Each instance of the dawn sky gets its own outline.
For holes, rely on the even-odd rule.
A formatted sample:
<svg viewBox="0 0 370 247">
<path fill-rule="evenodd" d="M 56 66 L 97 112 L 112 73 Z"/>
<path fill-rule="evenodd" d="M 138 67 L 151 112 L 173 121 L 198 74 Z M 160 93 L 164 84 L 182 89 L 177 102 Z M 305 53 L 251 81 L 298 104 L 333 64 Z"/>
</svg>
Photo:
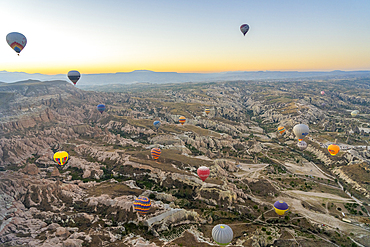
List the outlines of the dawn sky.
<svg viewBox="0 0 370 247">
<path fill-rule="evenodd" d="M 107 0 L 103 1 L 85 0 L 62 0 L 58 1 L 30 0 L 0 1 L 0 33 L 4 40 L 0 44 L 0 70 L 53 74 L 66 73 L 70 70 L 78 70 L 82 73 L 103 73 L 126 72 L 143 69 L 157 71 L 202 72 L 276 70 L 366 70 L 370 69 L 370 1 L 366 0 L 349 1 L 345 0 L 278 1 L 274 0 L 254 1 L 204 1 L 200 0 L 176 1 L 141 1 Z M 27 37 L 27 45 L 18 57 L 6 42 L 5 37 L 10 32 L 20 32 Z M 244 38 L 238 27 L 244 23 L 250 24 L 250 30 Z"/>
</svg>

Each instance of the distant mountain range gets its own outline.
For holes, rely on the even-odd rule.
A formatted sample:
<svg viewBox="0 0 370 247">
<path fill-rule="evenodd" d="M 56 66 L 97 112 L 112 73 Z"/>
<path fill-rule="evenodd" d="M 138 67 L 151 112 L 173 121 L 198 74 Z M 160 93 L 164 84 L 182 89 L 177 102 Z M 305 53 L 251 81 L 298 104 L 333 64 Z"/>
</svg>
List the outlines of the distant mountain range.
<svg viewBox="0 0 370 247">
<path fill-rule="evenodd" d="M 262 80 L 271 79 L 288 79 L 311 78 L 316 78 L 321 77 L 326 79 L 331 78 L 360 77 L 370 77 L 370 71 L 344 71 L 336 70 L 328 72 L 309 72 L 287 71 L 242 71 L 211 73 L 188 73 L 166 72 L 157 72 L 146 70 L 136 70 L 131 72 L 106 73 L 98 74 L 82 74 L 81 78 L 77 85 L 78 87 L 83 88 L 86 86 L 95 86 L 111 84 L 122 84 L 145 83 L 170 83 L 193 82 L 229 81 L 240 80 L 254 80 L 258 79 Z M 66 74 L 48 75 L 36 73 L 34 74 L 30 74 L 23 72 L 14 72 L 0 71 L 0 82 L 4 82 L 8 83 L 30 79 L 33 80 L 47 81 L 54 80 L 68 80 Z"/>
</svg>

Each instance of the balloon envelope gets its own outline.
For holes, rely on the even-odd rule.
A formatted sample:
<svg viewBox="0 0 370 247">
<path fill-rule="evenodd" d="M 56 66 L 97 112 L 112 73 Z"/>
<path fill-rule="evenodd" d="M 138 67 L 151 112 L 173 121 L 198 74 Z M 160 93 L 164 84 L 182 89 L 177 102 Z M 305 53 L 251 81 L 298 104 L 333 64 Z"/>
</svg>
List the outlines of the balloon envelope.
<svg viewBox="0 0 370 247">
<path fill-rule="evenodd" d="M 303 124 L 297 124 L 299 125 L 295 125 L 293 129 L 294 134 L 295 134 L 299 141 L 300 141 L 306 136 L 309 134 L 309 127 L 307 125 Z"/>
<path fill-rule="evenodd" d="M 325 95 L 325 92 L 323 91 L 321 91 L 321 95 Z"/>
<path fill-rule="evenodd" d="M 18 53 L 18 55 L 23 50 L 27 43 L 27 39 L 26 38 L 23 34 L 16 32 L 11 32 L 13 33 L 9 33 L 6 37 L 6 40 L 8 44 L 14 51 Z"/>
<path fill-rule="evenodd" d="M 359 111 L 357 110 L 355 110 L 351 112 L 351 115 L 354 117 L 358 115 Z"/>
<path fill-rule="evenodd" d="M 226 245 L 230 243 L 232 241 L 233 237 L 233 232 L 231 228 L 227 225 L 221 224 L 219 224 L 215 226 L 214 227 L 212 230 L 212 236 L 215 242 L 220 245 Z"/>
<path fill-rule="evenodd" d="M 248 24 L 244 24 L 240 26 L 240 29 L 244 36 L 245 36 L 245 35 L 249 30 L 249 25 Z"/>
<path fill-rule="evenodd" d="M 154 121 L 153 124 L 155 128 L 156 126 L 157 130 L 160 126 L 161 125 L 160 121 Z"/>
<path fill-rule="evenodd" d="M 338 145 L 332 144 L 328 146 L 328 150 L 331 155 L 334 156 L 340 151 L 340 147 Z"/>
<path fill-rule="evenodd" d="M 80 74 L 78 71 L 73 70 L 68 72 L 68 77 L 72 82 L 75 85 L 80 78 L 81 75 Z"/>
<path fill-rule="evenodd" d="M 183 125 L 186 121 L 186 117 L 182 116 L 179 117 L 179 122 Z"/>
<path fill-rule="evenodd" d="M 282 134 L 286 131 L 285 127 L 283 126 L 279 126 L 278 129 L 279 133 Z"/>
<path fill-rule="evenodd" d="M 151 202 L 150 199 L 144 196 L 139 196 L 141 197 L 136 198 L 134 202 L 134 209 L 139 213 L 145 215 L 149 210 L 151 206 Z"/>
<path fill-rule="evenodd" d="M 161 152 L 161 149 L 159 148 L 153 148 L 151 151 L 151 155 L 153 159 L 157 160 L 160 156 Z"/>
<path fill-rule="evenodd" d="M 281 216 L 285 214 L 285 213 L 288 209 L 289 207 L 287 203 L 283 201 L 276 201 L 274 204 L 274 208 L 276 213 Z"/>
<path fill-rule="evenodd" d="M 65 151 L 59 151 L 55 153 L 53 157 L 55 162 L 59 164 L 61 166 L 65 165 L 68 160 L 69 156 L 67 152 Z"/>
<path fill-rule="evenodd" d="M 210 171 L 208 167 L 202 166 L 198 168 L 197 171 L 198 176 L 200 177 L 203 182 L 207 179 L 210 174 Z"/>
<path fill-rule="evenodd" d="M 299 141 L 297 144 L 297 146 L 300 148 L 298 149 L 305 150 L 307 147 L 307 143 L 304 141 Z"/>
<path fill-rule="evenodd" d="M 101 113 L 103 113 L 105 110 L 105 105 L 103 104 L 99 104 L 97 107 L 98 111 Z"/>
<path fill-rule="evenodd" d="M 208 115 L 210 113 L 210 109 L 205 109 L 205 113 Z"/>
</svg>

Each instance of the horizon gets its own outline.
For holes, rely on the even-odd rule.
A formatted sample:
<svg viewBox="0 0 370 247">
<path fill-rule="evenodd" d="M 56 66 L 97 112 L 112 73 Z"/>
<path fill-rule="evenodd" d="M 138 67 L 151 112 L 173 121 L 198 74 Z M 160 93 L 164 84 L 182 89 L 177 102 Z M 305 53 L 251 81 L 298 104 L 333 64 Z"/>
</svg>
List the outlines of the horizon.
<svg viewBox="0 0 370 247">
<path fill-rule="evenodd" d="M 356 70 L 342 70 L 338 69 L 328 70 L 256 70 L 250 71 L 244 70 L 246 71 L 240 70 L 231 71 L 209 72 L 189 72 L 167 71 L 156 71 L 145 69 L 136 69 L 138 70 L 126 71 L 109 72 L 97 73 L 81 73 L 81 75 L 85 74 L 86 75 L 90 75 L 111 74 L 116 74 L 123 73 L 121 74 L 136 72 L 145 72 L 166 73 L 188 74 L 213 74 L 228 73 L 245 72 L 249 73 L 258 72 L 258 73 L 265 72 L 291 72 L 308 73 L 312 73 L 316 72 L 319 73 L 323 72 L 321 73 L 327 72 L 325 73 L 336 72 L 370 72 L 370 69 Z M 24 73 L 32 75 L 37 74 L 43 75 L 52 76 L 66 75 L 68 71 L 65 73 L 52 74 L 42 73 L 38 72 L 30 73 L 23 71 L 12 71 L 2 70 L 0 73 Z"/>
</svg>

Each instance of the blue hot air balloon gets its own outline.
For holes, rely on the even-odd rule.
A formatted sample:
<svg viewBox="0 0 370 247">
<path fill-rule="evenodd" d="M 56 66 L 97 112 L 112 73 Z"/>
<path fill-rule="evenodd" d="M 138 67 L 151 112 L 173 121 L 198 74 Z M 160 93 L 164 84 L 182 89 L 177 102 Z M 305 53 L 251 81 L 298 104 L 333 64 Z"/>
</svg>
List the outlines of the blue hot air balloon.
<svg viewBox="0 0 370 247">
<path fill-rule="evenodd" d="M 157 130 L 160 126 L 161 125 L 160 121 L 154 121 L 153 124 L 155 128 L 156 126 Z"/>
<path fill-rule="evenodd" d="M 102 114 L 105 110 L 105 105 L 103 104 L 99 104 L 97 107 L 98 111 Z"/>
<path fill-rule="evenodd" d="M 275 211 L 279 216 L 283 216 L 285 213 L 289 208 L 288 204 L 286 202 L 279 200 L 274 203 L 274 207 Z"/>
<path fill-rule="evenodd" d="M 77 82 L 80 79 L 81 75 L 78 71 L 72 70 L 73 71 L 69 71 L 67 77 L 68 75 L 68 77 L 72 82 L 75 86 Z"/>
</svg>

